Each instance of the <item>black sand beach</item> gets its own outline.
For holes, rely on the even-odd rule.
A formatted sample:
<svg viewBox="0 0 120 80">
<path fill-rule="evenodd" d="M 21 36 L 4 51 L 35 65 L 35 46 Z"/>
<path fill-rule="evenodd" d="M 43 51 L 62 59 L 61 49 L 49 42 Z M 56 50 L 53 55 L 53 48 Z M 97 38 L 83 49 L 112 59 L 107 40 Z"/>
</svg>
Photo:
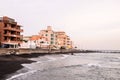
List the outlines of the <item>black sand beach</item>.
<svg viewBox="0 0 120 80">
<path fill-rule="evenodd" d="M 37 53 L 33 54 L 35 53 L 32 54 L 28 54 L 14 55 L 1 55 L 0 58 L 0 80 L 5 80 L 5 79 L 7 76 L 8 75 L 13 73 L 20 69 L 24 68 L 23 67 L 21 64 L 27 63 L 31 63 L 36 61 L 28 60 L 28 58 L 32 58 L 45 55 L 47 54 L 43 53 L 44 54 L 40 53 L 42 54 Z M 50 54 L 52 54 L 51 52 Z"/>
<path fill-rule="evenodd" d="M 12 74 L 11 73 L 12 77 L 8 77 L 7 80 L 120 80 L 120 61 L 120 54 L 116 54 L 112 53 L 108 54 L 102 53 L 87 53 L 89 54 L 83 53 L 79 53 L 81 54 L 74 53 L 74 55 L 63 54 L 59 54 L 40 56 L 34 58 L 27 58 L 30 60 L 37 61 L 30 64 L 23 64 L 21 65 L 25 67 L 24 68 L 22 68 L 23 71 L 26 67 L 28 70 L 28 71 L 24 73 L 16 74 L 16 72 Z M 20 70 L 16 71 L 18 72 L 21 71 L 21 68 Z M 26 55 L 26 59 L 28 56 L 29 55 Z M 37 56 L 37 54 L 35 55 Z"/>
<path fill-rule="evenodd" d="M 119 52 L 118 54 L 111 53 L 109 54 L 101 53 L 88 53 L 90 54 L 83 53 L 77 54 L 79 53 L 74 53 L 73 55 L 67 54 L 55 54 L 51 55 L 41 54 L 34 53 L 36 54 L 32 54 L 14 55 L 4 56 L 0 56 L 0 80 L 6 80 L 4 79 L 13 80 L 120 80 L 120 76 L 119 78 L 120 72 L 120 66 L 119 68 L 120 62 L 120 56 Z M 25 74 L 23 74 L 24 72 L 21 73 L 24 75 L 18 75 L 22 72 L 21 71 L 25 70 Z M 31 63 L 33 64 L 30 64 Z M 19 76 L 16 76 L 17 75 Z"/>
<path fill-rule="evenodd" d="M 29 57 L 34 57 L 39 55 L 33 55 L 35 56 L 29 55 L 23 55 L 19 56 L 13 55 L 8 55 L 4 56 L 0 56 L 0 80 L 4 80 L 6 77 L 6 75 L 13 73 L 18 70 L 24 67 L 20 64 L 27 63 L 32 63 L 33 61 L 26 59 Z M 24 57 L 23 58 L 23 56 L 24 56 Z"/>
</svg>

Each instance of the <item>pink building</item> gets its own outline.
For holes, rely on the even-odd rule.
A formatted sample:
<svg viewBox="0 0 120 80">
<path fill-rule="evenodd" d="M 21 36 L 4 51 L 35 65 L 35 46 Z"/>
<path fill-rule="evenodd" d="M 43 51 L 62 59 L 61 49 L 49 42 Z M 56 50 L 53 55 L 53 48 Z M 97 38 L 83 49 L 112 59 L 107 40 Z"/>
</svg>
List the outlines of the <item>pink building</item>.
<svg viewBox="0 0 120 80">
<path fill-rule="evenodd" d="M 55 40 L 56 36 L 55 38 L 55 32 L 53 31 L 51 26 L 47 26 L 47 29 L 43 30 L 40 31 L 39 36 L 45 37 L 48 41 L 47 40 L 47 44 L 53 47 L 57 47 L 55 46 L 56 44 L 56 38 Z"/>
<path fill-rule="evenodd" d="M 53 47 L 51 48 L 58 48 L 59 49 L 61 47 L 65 47 L 67 49 L 72 48 L 72 40 L 71 42 L 69 35 L 68 37 L 64 31 L 60 31 L 56 32 L 52 30 L 51 26 L 47 26 L 47 29 L 45 30 L 41 30 L 39 34 L 39 35 L 44 37 L 47 38 L 48 42 L 47 43 L 51 46 Z"/>
</svg>

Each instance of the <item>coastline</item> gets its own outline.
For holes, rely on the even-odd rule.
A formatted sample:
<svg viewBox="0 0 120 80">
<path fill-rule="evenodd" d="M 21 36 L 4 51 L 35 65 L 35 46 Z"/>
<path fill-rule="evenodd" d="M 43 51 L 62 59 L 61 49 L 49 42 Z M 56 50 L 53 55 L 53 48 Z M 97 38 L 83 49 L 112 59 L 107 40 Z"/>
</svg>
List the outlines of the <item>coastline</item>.
<svg viewBox="0 0 120 80">
<path fill-rule="evenodd" d="M 6 56 L 0 56 L 0 80 L 5 80 L 7 76 L 8 75 L 13 73 L 20 69 L 21 69 L 24 67 L 20 64 L 27 63 L 31 63 L 36 61 L 29 60 L 26 58 L 13 55 L 6 55 L 8 56 L 4 55 Z"/>
<path fill-rule="evenodd" d="M 64 52 L 66 51 L 60 52 L 62 51 L 57 52 L 43 53 L 37 53 L 23 54 L 18 54 L 20 55 L 16 54 L 18 55 L 14 54 L 4 55 L 0 55 L 0 80 L 5 80 L 8 75 L 9 78 L 9 75 L 14 73 L 18 70 L 22 69 L 24 67 L 20 64 L 28 63 L 31 64 L 29 63 L 35 62 L 37 61 L 30 60 L 27 58 L 35 58 L 41 56 L 47 55 L 60 54 L 69 54 L 74 55 L 71 53 L 96 53 L 96 51 L 81 51 L 73 50 L 75 51 L 71 51 L 67 52 L 68 51 Z M 99 53 L 101 53 L 100 51 Z"/>
<path fill-rule="evenodd" d="M 120 79 L 119 75 L 120 69 L 119 64 L 120 58 L 119 56 L 120 54 L 116 54 L 112 53 L 108 54 L 102 53 L 86 53 L 88 54 L 81 53 L 79 54 L 75 53 L 74 55 L 66 54 L 57 54 L 41 56 L 33 58 L 27 58 L 30 60 L 37 61 L 30 64 L 22 64 L 25 68 L 23 68 L 12 74 L 10 76 L 12 75 L 12 77 L 6 79 L 9 80 L 57 80 L 55 79 L 60 80 L 79 80 L 79 79 L 86 80 L 100 80 L 102 79 L 109 80 L 111 79 L 118 80 Z M 29 70 L 24 73 L 25 72 L 18 74 L 18 72 L 25 69 L 26 67 Z"/>
<path fill-rule="evenodd" d="M 25 63 L 29 64 L 33 62 L 37 62 L 35 61 L 27 59 L 30 58 L 36 58 L 40 56 L 48 55 L 52 55 L 56 53 L 47 54 L 49 53 L 46 54 L 44 53 L 39 54 L 41 53 L 33 53 L 31 54 L 23 54 L 17 55 L 13 54 L 9 55 L 0 55 L 0 80 L 4 80 L 10 76 L 12 75 L 10 74 L 13 74 L 17 71 L 25 67 L 22 66 L 22 64 L 27 64 Z"/>
<path fill-rule="evenodd" d="M 13 49 L 13 48 L 0 48 L 0 57 L 1 55 L 24 55 L 25 54 L 25 55 L 28 55 L 28 54 L 31 55 L 31 54 L 38 54 L 38 53 L 42 55 L 45 55 L 45 54 L 61 54 L 62 53 L 62 54 L 68 54 L 68 53 L 96 53 L 96 52 L 98 53 L 99 52 L 99 53 L 105 53 L 103 51 L 99 51 L 100 50 L 58 49 L 56 50 L 56 49 L 51 49 L 50 51 L 49 49 L 30 49 L 29 47 L 28 49 Z M 120 50 L 119 53 L 120 53 Z M 106 53 L 106 52 L 105 52 Z"/>
<path fill-rule="evenodd" d="M 28 63 L 29 64 L 33 62 L 37 62 L 35 61 L 27 59 L 30 58 L 35 58 L 41 56 L 48 55 L 61 54 L 65 54 L 67 53 L 62 53 L 58 52 L 60 53 L 37 53 L 25 54 L 15 55 L 17 54 L 4 55 L 0 55 L 0 80 L 4 80 L 8 77 L 12 75 L 10 74 L 13 74 L 17 71 L 23 68 L 25 68 L 20 64 L 24 64 Z M 69 54 L 68 52 L 67 54 Z"/>
</svg>

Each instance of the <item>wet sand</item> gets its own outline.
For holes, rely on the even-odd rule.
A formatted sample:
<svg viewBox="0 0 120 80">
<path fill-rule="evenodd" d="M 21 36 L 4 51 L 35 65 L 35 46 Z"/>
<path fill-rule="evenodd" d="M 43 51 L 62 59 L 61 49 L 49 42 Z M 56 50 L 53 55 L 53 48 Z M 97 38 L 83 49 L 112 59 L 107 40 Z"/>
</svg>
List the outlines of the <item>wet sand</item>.
<svg viewBox="0 0 120 80">
<path fill-rule="evenodd" d="M 24 54 L 22 55 L 4 55 L 0 56 L 0 80 L 5 80 L 7 77 L 9 75 L 16 72 L 16 71 L 21 69 L 24 67 L 20 64 L 24 64 L 24 63 L 28 64 L 29 62 L 29 64 L 33 62 L 34 62 L 36 61 L 28 60 L 28 58 L 30 58 L 37 57 L 41 55 L 42 54 L 35 54 L 27 55 L 29 54 Z"/>
<path fill-rule="evenodd" d="M 9 77 L 14 74 L 15 76 L 15 74 L 19 74 L 21 72 L 25 72 L 28 70 L 25 70 L 23 68 L 25 67 L 21 65 L 24 64 L 29 64 L 33 62 L 37 62 L 35 61 L 27 59 L 30 58 L 35 58 L 39 56 L 43 56 L 47 54 L 42 53 L 44 54 L 34 53 L 36 54 L 32 53 L 34 54 L 29 54 L 15 55 L 4 55 L 0 56 L 0 80 L 5 80 Z M 18 73 L 15 72 L 17 71 L 19 70 L 21 71 Z M 24 70 L 20 70 L 22 69 L 23 69 Z"/>
</svg>

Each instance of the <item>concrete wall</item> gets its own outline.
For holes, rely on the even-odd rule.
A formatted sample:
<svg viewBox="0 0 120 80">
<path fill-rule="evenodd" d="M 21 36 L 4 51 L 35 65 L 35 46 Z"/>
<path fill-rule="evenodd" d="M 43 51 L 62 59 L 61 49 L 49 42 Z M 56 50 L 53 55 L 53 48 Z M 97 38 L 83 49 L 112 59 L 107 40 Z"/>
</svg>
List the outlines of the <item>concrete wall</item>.
<svg viewBox="0 0 120 80">
<path fill-rule="evenodd" d="M 18 55 L 23 54 L 33 54 L 37 53 L 42 54 L 57 53 L 70 53 L 74 51 L 75 50 L 55 50 L 41 49 L 11 49 L 1 48 L 0 51 L 0 55 L 7 55 L 14 54 Z"/>
</svg>

